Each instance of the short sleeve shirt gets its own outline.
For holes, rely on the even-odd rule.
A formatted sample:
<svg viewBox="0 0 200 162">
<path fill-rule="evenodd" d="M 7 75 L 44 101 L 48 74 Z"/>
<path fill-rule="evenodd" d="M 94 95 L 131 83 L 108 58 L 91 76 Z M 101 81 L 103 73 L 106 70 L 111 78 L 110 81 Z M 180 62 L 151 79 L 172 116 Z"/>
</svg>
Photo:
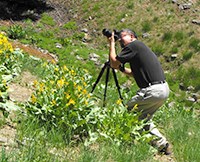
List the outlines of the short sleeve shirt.
<svg viewBox="0 0 200 162">
<path fill-rule="evenodd" d="M 156 55 L 143 43 L 141 41 L 135 40 L 127 45 L 126 47 L 122 49 L 121 53 L 119 53 L 116 57 L 116 59 L 120 61 L 122 64 L 129 63 L 132 71 L 132 73 L 135 79 L 137 84 L 140 88 L 144 88 L 148 86 L 150 82 L 151 83 L 157 81 L 161 81 L 165 80 L 164 72 Z"/>
</svg>

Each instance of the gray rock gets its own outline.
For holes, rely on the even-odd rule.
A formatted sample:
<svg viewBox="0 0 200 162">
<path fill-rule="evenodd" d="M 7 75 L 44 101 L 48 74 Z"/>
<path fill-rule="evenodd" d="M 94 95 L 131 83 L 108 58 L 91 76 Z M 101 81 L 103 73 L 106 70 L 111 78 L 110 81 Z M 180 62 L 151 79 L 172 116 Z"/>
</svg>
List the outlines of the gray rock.
<svg viewBox="0 0 200 162">
<path fill-rule="evenodd" d="M 200 20 L 192 20 L 192 23 L 199 25 L 200 25 Z"/>
<path fill-rule="evenodd" d="M 143 38 L 147 38 L 151 35 L 148 33 L 143 33 L 142 36 Z"/>
<path fill-rule="evenodd" d="M 179 9 L 183 10 L 190 9 L 192 7 L 192 3 L 183 3 L 185 4 L 180 4 L 179 7 Z"/>
</svg>

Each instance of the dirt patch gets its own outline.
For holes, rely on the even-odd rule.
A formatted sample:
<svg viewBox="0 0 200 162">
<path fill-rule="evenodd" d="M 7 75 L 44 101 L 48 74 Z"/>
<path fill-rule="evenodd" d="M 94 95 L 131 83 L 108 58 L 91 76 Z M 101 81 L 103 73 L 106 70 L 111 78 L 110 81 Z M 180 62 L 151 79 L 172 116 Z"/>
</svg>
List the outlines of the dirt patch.
<svg viewBox="0 0 200 162">
<path fill-rule="evenodd" d="M 7 125 L 3 126 L 0 130 L 0 151 L 2 150 L 2 146 L 3 147 L 7 150 L 11 148 L 12 147 L 16 146 L 15 137 L 16 133 L 16 129 L 14 127 Z"/>
<path fill-rule="evenodd" d="M 23 102 L 28 101 L 28 100 L 31 95 L 33 91 L 33 88 L 32 90 L 31 85 L 33 85 L 33 82 L 38 78 L 34 76 L 29 72 L 23 72 L 19 80 L 19 83 L 13 83 L 9 84 L 9 89 L 8 94 L 9 92 L 9 97 L 12 101 Z"/>
<path fill-rule="evenodd" d="M 40 58 L 51 61 L 56 61 L 57 63 L 57 59 L 56 56 L 52 54 L 47 51 L 43 52 L 38 49 L 35 47 L 28 45 L 21 44 L 20 42 L 14 41 L 15 42 L 11 42 L 13 47 L 15 48 L 19 48 L 24 51 L 24 52 L 37 57 Z"/>
</svg>

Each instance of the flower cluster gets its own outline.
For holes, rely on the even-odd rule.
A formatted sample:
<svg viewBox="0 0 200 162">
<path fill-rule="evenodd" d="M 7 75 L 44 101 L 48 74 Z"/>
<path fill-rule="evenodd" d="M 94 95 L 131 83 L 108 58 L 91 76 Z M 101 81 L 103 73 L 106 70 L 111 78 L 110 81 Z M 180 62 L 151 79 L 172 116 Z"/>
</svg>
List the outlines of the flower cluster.
<svg viewBox="0 0 200 162">
<path fill-rule="evenodd" d="M 7 52 L 7 51 L 12 53 L 13 51 L 12 45 L 10 44 L 7 38 L 7 37 L 0 33 L 0 54 L 4 53 L 2 52 Z"/>
<path fill-rule="evenodd" d="M 34 81 L 35 92 L 32 95 L 29 102 L 26 107 L 29 112 L 37 116 L 44 121 L 48 121 L 50 120 L 53 125 L 59 125 L 57 124 L 65 122 L 73 124 L 81 122 L 83 125 L 85 120 L 85 116 L 90 112 L 90 108 L 94 106 L 94 102 L 92 96 L 88 91 L 88 89 L 91 76 L 84 70 L 76 68 L 69 68 L 65 66 L 61 67 L 55 64 L 45 62 L 43 65 L 45 69 L 51 72 L 50 75 L 46 76 L 44 80 L 40 81 Z M 77 125 L 72 128 L 78 127 Z"/>
</svg>

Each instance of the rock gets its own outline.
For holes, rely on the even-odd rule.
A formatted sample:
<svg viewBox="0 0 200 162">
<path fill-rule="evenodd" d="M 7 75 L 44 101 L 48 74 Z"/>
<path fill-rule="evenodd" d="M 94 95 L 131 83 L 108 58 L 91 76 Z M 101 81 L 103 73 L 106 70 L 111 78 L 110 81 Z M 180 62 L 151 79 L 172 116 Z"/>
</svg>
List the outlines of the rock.
<svg viewBox="0 0 200 162">
<path fill-rule="evenodd" d="M 192 20 L 192 23 L 199 25 L 200 25 L 200 20 Z"/>
<path fill-rule="evenodd" d="M 188 97 L 187 100 L 188 101 L 192 103 L 195 102 L 195 99 L 191 97 Z"/>
<path fill-rule="evenodd" d="M 200 99 L 200 95 L 197 93 L 193 93 L 192 96 L 193 99 L 194 97 L 195 101 L 198 101 Z"/>
<path fill-rule="evenodd" d="M 190 9 L 192 7 L 192 3 L 183 3 L 185 4 L 180 4 L 179 7 L 179 9 L 183 10 Z"/>
<path fill-rule="evenodd" d="M 192 91 L 196 89 L 192 86 L 191 86 L 187 87 L 188 92 L 189 91 Z"/>
<path fill-rule="evenodd" d="M 172 61 L 176 59 L 178 56 L 177 54 L 173 54 L 172 53 L 171 58 Z"/>
<path fill-rule="evenodd" d="M 186 88 L 183 83 L 180 83 L 179 86 L 180 90 L 185 90 Z"/>
<path fill-rule="evenodd" d="M 94 62 L 95 62 L 95 65 L 100 66 L 99 56 L 100 58 L 100 56 L 94 53 L 90 53 L 92 54 L 89 54 L 89 59 Z"/>
<path fill-rule="evenodd" d="M 88 33 L 88 29 L 87 28 L 83 28 L 82 30 L 81 28 L 81 32 L 86 33 Z"/>
<path fill-rule="evenodd" d="M 76 58 L 78 60 L 85 60 L 83 58 L 77 55 Z"/>
<path fill-rule="evenodd" d="M 151 35 L 148 33 L 143 33 L 142 36 L 143 38 L 147 38 Z"/>
<path fill-rule="evenodd" d="M 56 48 L 62 49 L 60 48 L 62 48 L 62 45 L 60 43 L 56 43 Z"/>
<path fill-rule="evenodd" d="M 172 0 L 172 4 L 173 3 L 177 4 L 179 2 L 176 0 Z"/>
<path fill-rule="evenodd" d="M 127 19 L 123 18 L 119 21 L 124 22 L 125 22 L 125 20 Z"/>
<path fill-rule="evenodd" d="M 168 105 L 169 108 L 174 108 L 176 103 L 177 102 L 170 102 Z"/>
</svg>

